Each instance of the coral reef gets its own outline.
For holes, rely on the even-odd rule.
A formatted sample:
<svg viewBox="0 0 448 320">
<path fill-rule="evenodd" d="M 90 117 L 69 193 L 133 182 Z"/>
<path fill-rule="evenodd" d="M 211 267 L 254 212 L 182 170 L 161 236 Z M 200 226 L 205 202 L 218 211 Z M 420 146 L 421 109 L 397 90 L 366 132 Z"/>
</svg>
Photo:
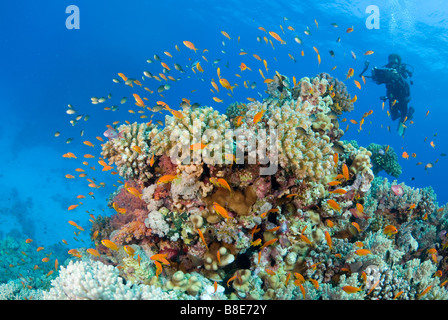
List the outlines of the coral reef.
<svg viewBox="0 0 448 320">
<path fill-rule="evenodd" d="M 103 157 L 117 166 L 117 171 L 127 181 L 110 196 L 109 205 L 114 210 L 111 218 L 98 216 L 93 222 L 91 236 L 98 253 L 94 255 L 79 247 L 80 259 L 61 268 L 49 291 L 43 294 L 46 299 L 340 299 L 447 299 L 446 278 L 442 266 L 448 265 L 446 209 L 438 207 L 432 188 L 417 189 L 374 176 L 381 170 L 395 176 L 401 173 L 394 150 L 372 144 L 366 148 L 353 141 L 342 141 L 343 131 L 339 129 L 338 115 L 353 109 L 353 103 L 343 83 L 327 74 L 303 78 L 292 87 L 287 77 L 277 73 L 267 84 L 267 98 L 245 104 L 233 103 L 224 115 L 210 107 L 192 108 L 187 106 L 165 118 L 165 127 L 159 128 L 146 123 L 122 125 L 117 129 L 123 134 L 103 145 Z"/>
</svg>

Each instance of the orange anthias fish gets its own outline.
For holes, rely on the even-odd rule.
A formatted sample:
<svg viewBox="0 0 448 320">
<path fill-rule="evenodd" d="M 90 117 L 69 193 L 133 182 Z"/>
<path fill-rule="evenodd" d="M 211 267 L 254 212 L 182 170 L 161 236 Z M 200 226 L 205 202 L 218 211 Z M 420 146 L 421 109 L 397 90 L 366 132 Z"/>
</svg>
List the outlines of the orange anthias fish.
<svg viewBox="0 0 448 320">
<path fill-rule="evenodd" d="M 129 79 L 122 73 L 118 73 L 118 75 L 124 80 L 122 81 L 126 81 Z"/>
<path fill-rule="evenodd" d="M 100 257 L 100 254 L 96 249 L 90 248 L 86 250 L 86 252 L 94 256 L 99 257 Z"/>
<path fill-rule="evenodd" d="M 88 146 L 93 147 L 95 146 L 89 141 L 84 141 L 83 143 Z"/>
<path fill-rule="evenodd" d="M 339 154 L 338 153 L 334 153 L 333 156 L 334 167 L 337 167 L 338 165 L 339 158 Z"/>
<path fill-rule="evenodd" d="M 68 210 L 72 210 L 78 207 L 80 205 L 70 205 L 68 208 Z"/>
<path fill-rule="evenodd" d="M 201 230 L 198 228 L 197 231 L 202 241 L 207 249 L 208 249 L 208 246 L 204 236 Z"/>
<path fill-rule="evenodd" d="M 383 233 L 387 235 L 392 235 L 398 233 L 398 231 L 396 227 L 392 225 L 389 225 L 385 227 Z"/>
<path fill-rule="evenodd" d="M 349 69 L 346 75 L 346 80 L 352 77 L 353 77 L 354 73 L 354 69 L 353 68 L 349 68 Z"/>
<path fill-rule="evenodd" d="M 176 176 L 178 175 L 165 175 L 161 177 L 157 180 L 157 184 L 167 183 L 171 182 L 178 177 Z"/>
<path fill-rule="evenodd" d="M 240 71 L 245 71 L 247 69 L 251 71 L 251 69 L 246 65 L 242 62 L 240 66 L 238 67 L 242 70 Z"/>
<path fill-rule="evenodd" d="M 333 199 L 329 199 L 328 201 L 327 199 L 327 204 L 333 209 L 338 211 L 342 209 L 341 208 L 339 204 L 334 200 Z"/>
<path fill-rule="evenodd" d="M 349 170 L 346 164 L 344 163 L 342 167 L 343 175 L 345 179 L 345 180 L 349 180 Z"/>
<path fill-rule="evenodd" d="M 230 84 L 228 80 L 223 78 L 220 78 L 219 81 L 222 86 L 227 89 L 232 91 L 233 93 L 233 88 Z"/>
<path fill-rule="evenodd" d="M 224 36 L 230 40 L 231 38 L 227 32 L 223 31 L 220 32 L 224 35 Z"/>
<path fill-rule="evenodd" d="M 360 289 L 362 288 L 350 286 L 345 286 L 341 288 L 345 291 L 345 292 L 350 294 L 355 293 L 362 290 Z"/>
<path fill-rule="evenodd" d="M 359 249 L 355 251 L 356 254 L 360 256 L 364 256 L 372 253 L 371 252 L 371 251 L 367 249 Z"/>
<path fill-rule="evenodd" d="M 129 245 L 124 245 L 126 246 L 123 246 L 124 251 L 128 254 L 128 256 L 133 258 L 135 253 L 135 252 L 134 248 Z"/>
<path fill-rule="evenodd" d="M 84 231 L 84 229 L 75 222 L 73 221 L 68 221 L 69 224 L 73 226 L 82 231 Z"/>
<path fill-rule="evenodd" d="M 332 240 L 330 235 L 328 231 L 325 231 L 325 238 L 328 245 L 330 249 L 331 251 L 332 249 Z"/>
<path fill-rule="evenodd" d="M 156 278 L 158 278 L 158 277 L 162 272 L 162 266 L 160 262 L 155 260 L 154 263 L 156 266 Z"/>
<path fill-rule="evenodd" d="M 253 123 L 256 124 L 260 121 L 263 116 L 265 112 L 265 110 L 263 110 L 259 112 L 254 116 Z"/>
<path fill-rule="evenodd" d="M 420 298 L 425 295 L 431 290 L 432 286 L 431 284 L 430 286 L 429 286 L 419 294 L 418 293 L 418 298 Z"/>
<path fill-rule="evenodd" d="M 226 180 L 222 178 L 218 178 L 217 181 L 218 184 L 222 187 L 226 189 L 230 192 L 232 191 L 232 190 L 230 186 Z"/>
<path fill-rule="evenodd" d="M 142 107 L 146 106 L 145 105 L 143 101 L 140 97 L 139 95 L 134 93 L 133 95 L 136 101 L 136 105 Z"/>
<path fill-rule="evenodd" d="M 280 42 L 282 44 L 286 44 L 286 42 L 276 33 L 272 31 L 270 31 L 269 34 L 270 35 L 276 40 Z"/>
<path fill-rule="evenodd" d="M 226 209 L 218 204 L 217 202 L 213 202 L 213 207 L 216 212 L 221 216 L 227 219 L 231 218 L 230 217 Z"/>
<path fill-rule="evenodd" d="M 101 242 L 104 246 L 112 250 L 117 251 L 118 251 L 118 246 L 113 242 L 109 240 L 105 239 L 104 238 Z"/>
<path fill-rule="evenodd" d="M 190 150 L 201 150 L 205 148 L 206 146 L 207 148 L 207 145 L 202 143 L 196 143 L 191 145 L 190 146 Z"/>
<path fill-rule="evenodd" d="M 216 293 L 218 288 L 218 284 L 217 281 L 214 281 L 214 293 Z"/>
<path fill-rule="evenodd" d="M 356 228 L 359 233 L 361 232 L 361 229 L 358 223 L 354 222 L 350 223 Z"/>
<path fill-rule="evenodd" d="M 346 194 L 347 192 L 346 190 L 342 189 L 337 189 L 329 192 L 332 194 Z"/>
<path fill-rule="evenodd" d="M 280 226 L 275 227 L 270 229 L 265 230 L 268 232 L 274 232 L 280 229 Z"/>
<path fill-rule="evenodd" d="M 358 203 L 356 204 L 356 208 L 359 212 L 360 213 L 362 214 L 364 212 L 364 208 L 362 204 Z"/>
<path fill-rule="evenodd" d="M 139 154 L 143 153 L 142 152 L 141 148 L 139 146 L 135 145 L 131 148 Z"/>
<path fill-rule="evenodd" d="M 330 228 L 334 227 L 334 224 L 332 220 L 328 219 L 325 221 L 327 226 Z"/>
<path fill-rule="evenodd" d="M 133 195 L 141 199 L 142 194 L 141 194 L 139 190 L 133 187 L 126 187 L 126 190 Z"/>
<path fill-rule="evenodd" d="M 65 158 L 72 158 L 77 159 L 77 157 L 71 152 L 69 152 L 65 154 L 62 156 Z"/>
<path fill-rule="evenodd" d="M 231 286 L 230 285 L 230 282 L 235 280 L 237 277 L 237 273 L 235 273 L 235 275 L 228 279 L 227 283 L 227 287 Z"/>
<path fill-rule="evenodd" d="M 119 208 L 116 202 L 113 202 L 112 207 L 113 205 L 113 207 L 116 211 L 117 213 L 124 214 L 126 213 L 126 209 L 124 208 Z"/>
<path fill-rule="evenodd" d="M 196 54 L 197 49 L 193 43 L 189 41 L 183 41 L 183 44 L 188 48 L 195 51 Z"/>
<path fill-rule="evenodd" d="M 270 245 L 271 245 L 277 241 L 278 241 L 278 238 L 273 238 L 275 239 L 272 239 L 264 243 L 260 249 L 261 250 L 262 250 L 266 247 Z"/>
<path fill-rule="evenodd" d="M 301 240 L 302 240 L 306 243 L 310 245 L 314 245 L 313 244 L 308 237 L 307 237 L 303 234 L 303 230 L 301 235 L 300 233 L 300 236 Z"/>
<path fill-rule="evenodd" d="M 169 254 L 155 254 L 150 257 L 151 260 L 158 261 L 163 264 L 166 265 L 170 265 L 169 261 L 166 259 L 168 255 Z"/>
</svg>

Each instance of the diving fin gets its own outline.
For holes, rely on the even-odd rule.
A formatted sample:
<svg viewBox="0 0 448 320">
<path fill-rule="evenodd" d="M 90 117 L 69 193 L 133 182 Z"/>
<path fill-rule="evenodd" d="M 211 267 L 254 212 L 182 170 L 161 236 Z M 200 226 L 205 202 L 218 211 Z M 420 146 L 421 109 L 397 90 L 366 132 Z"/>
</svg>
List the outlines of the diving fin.
<svg viewBox="0 0 448 320">
<path fill-rule="evenodd" d="M 412 107 L 410 107 L 408 111 L 408 116 L 407 114 L 408 120 L 412 120 L 413 119 L 413 115 L 415 111 L 416 110 Z"/>
<path fill-rule="evenodd" d="M 397 132 L 398 130 L 398 135 L 402 137 L 404 136 L 405 128 L 404 124 L 401 121 L 398 126 Z"/>
</svg>

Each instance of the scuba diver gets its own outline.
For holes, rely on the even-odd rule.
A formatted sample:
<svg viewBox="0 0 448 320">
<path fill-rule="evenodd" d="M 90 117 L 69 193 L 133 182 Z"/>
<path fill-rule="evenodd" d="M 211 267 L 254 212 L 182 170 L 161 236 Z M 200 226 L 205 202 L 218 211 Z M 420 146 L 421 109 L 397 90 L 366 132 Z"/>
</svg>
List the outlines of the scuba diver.
<svg viewBox="0 0 448 320">
<path fill-rule="evenodd" d="M 392 120 L 400 119 L 397 130 L 399 135 L 403 137 L 406 127 L 403 122 L 413 119 L 414 107 L 408 107 L 408 102 L 411 100 L 410 95 L 410 86 L 414 83 L 409 79 L 412 77 L 413 67 L 401 62 L 401 57 L 397 54 L 390 54 L 388 58 L 388 63 L 381 68 L 374 67 L 371 71 L 371 76 L 364 76 L 367 78 L 371 78 L 377 84 L 386 84 L 387 91 L 385 96 L 379 98 L 384 101 L 389 100 L 389 109 Z M 361 77 L 368 68 L 369 66 L 369 61 L 365 61 L 365 68 L 359 76 Z M 410 66 L 412 70 L 408 70 Z"/>
</svg>

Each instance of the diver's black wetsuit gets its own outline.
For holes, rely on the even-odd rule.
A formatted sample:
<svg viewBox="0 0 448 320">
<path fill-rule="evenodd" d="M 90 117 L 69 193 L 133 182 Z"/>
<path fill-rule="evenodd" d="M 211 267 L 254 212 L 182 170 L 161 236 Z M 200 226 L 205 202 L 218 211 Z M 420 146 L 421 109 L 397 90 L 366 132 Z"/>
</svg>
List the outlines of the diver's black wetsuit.
<svg viewBox="0 0 448 320">
<path fill-rule="evenodd" d="M 386 96 L 389 101 L 389 110 L 393 121 L 399 118 L 401 123 L 403 123 L 408 114 L 408 103 L 410 100 L 410 86 L 407 80 L 407 76 L 400 72 L 395 69 L 390 68 L 390 73 L 389 78 L 387 82 L 385 82 L 387 91 Z"/>
<path fill-rule="evenodd" d="M 409 121 L 413 117 L 414 110 L 411 106 L 408 110 L 408 104 L 411 99 L 410 96 L 410 77 L 412 76 L 412 72 L 407 69 L 407 65 L 401 63 L 401 58 L 395 54 L 390 54 L 388 60 L 390 62 L 381 68 L 374 67 L 372 70 L 371 76 L 365 76 L 370 78 L 378 84 L 385 84 L 387 89 L 386 96 L 381 98 L 384 101 L 389 99 L 389 109 L 392 120 L 400 119 L 399 127 L 405 120 L 407 116 Z M 360 76 L 367 70 L 369 64 L 367 60 L 364 69 Z"/>
</svg>

